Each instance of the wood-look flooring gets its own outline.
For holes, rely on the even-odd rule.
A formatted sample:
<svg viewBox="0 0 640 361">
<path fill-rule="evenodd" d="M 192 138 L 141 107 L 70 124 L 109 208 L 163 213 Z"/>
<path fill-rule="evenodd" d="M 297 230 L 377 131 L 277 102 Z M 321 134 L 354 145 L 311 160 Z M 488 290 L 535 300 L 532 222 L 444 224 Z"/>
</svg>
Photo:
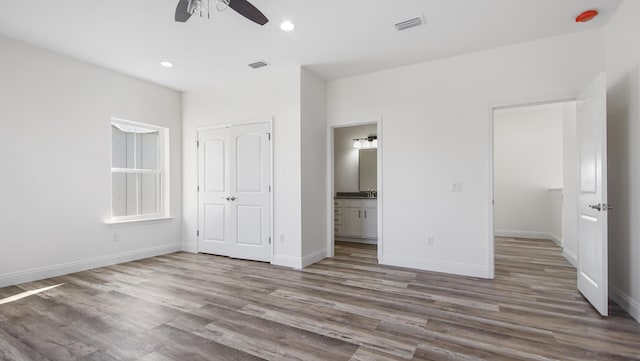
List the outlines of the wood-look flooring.
<svg viewBox="0 0 640 361">
<path fill-rule="evenodd" d="M 300 271 L 260 263 L 199 254 L 178 253 L 0 289 L 0 300 L 30 290 L 61 284 L 57 287 L 10 303 L 0 304 L 0 360 L 142 360 L 146 361 L 195 360 L 505 360 L 640 360 L 640 325 L 614 304 L 610 304 L 611 317 L 601 318 L 576 290 L 576 271 L 562 258 L 560 249 L 548 241 L 499 238 L 496 245 L 496 280 L 486 280 L 376 265 L 375 246 L 350 243 L 337 243 L 336 256 Z"/>
</svg>

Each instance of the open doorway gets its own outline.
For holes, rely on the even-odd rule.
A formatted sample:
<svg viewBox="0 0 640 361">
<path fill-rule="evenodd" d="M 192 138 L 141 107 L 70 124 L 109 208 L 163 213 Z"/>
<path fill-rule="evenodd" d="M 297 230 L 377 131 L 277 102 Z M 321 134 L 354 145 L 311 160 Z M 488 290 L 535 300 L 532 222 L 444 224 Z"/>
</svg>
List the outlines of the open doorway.
<svg viewBox="0 0 640 361">
<path fill-rule="evenodd" d="M 379 187 L 378 176 L 379 153 L 378 148 L 379 143 L 377 122 L 358 125 L 333 128 L 332 140 L 333 152 L 332 166 L 333 182 L 333 230 L 332 245 L 336 256 L 356 258 L 364 262 L 377 262 L 378 256 L 378 216 L 379 212 L 378 191 Z"/>
<path fill-rule="evenodd" d="M 515 143 L 516 133 L 508 131 L 501 135 L 499 119 L 503 112 L 521 114 L 550 107 L 556 103 L 560 103 L 562 128 L 562 154 L 554 157 L 562 157 L 562 184 L 559 222 L 561 237 L 559 247 L 547 240 L 549 252 L 560 252 L 568 262 L 560 262 L 562 270 L 544 269 L 549 263 L 543 259 L 530 264 L 530 269 L 553 274 L 557 277 L 563 274 L 567 280 L 575 284 L 580 292 L 602 316 L 608 316 L 608 211 L 612 209 L 607 198 L 606 74 L 600 73 L 582 89 L 572 101 L 550 101 L 543 103 L 505 107 L 492 107 L 491 112 L 491 143 L 493 147 L 491 161 L 490 233 L 494 242 L 490 242 L 489 261 L 489 277 L 500 274 L 499 263 L 513 262 L 515 251 L 506 252 L 498 238 L 505 229 L 501 230 L 500 209 L 524 215 L 524 222 L 532 220 L 531 210 L 534 205 L 500 195 L 502 173 L 513 174 L 515 168 L 527 173 L 526 182 L 530 183 L 537 177 L 531 172 L 538 170 L 527 160 L 544 158 L 553 163 L 545 153 L 550 146 L 548 133 L 540 135 L 539 117 L 534 124 L 538 127 L 529 128 L 530 134 L 526 134 Z M 551 194 L 554 187 L 548 183 L 544 187 L 548 190 L 547 206 L 552 207 Z M 506 143 L 517 144 L 505 152 L 501 150 L 501 141 L 506 139 Z M 515 160 L 521 166 L 504 167 L 499 164 L 503 159 L 513 165 Z M 527 157 L 516 153 L 525 149 L 531 151 Z M 526 247 L 520 247 L 521 253 L 526 253 Z M 526 277 L 530 274 L 525 271 L 519 274 Z M 549 225 L 549 238 L 553 239 Z M 555 213 L 548 209 L 547 215 Z M 503 207 L 506 201 L 511 206 Z M 552 224 L 549 218 L 547 224 Z M 526 234 L 513 233 L 522 236 Z"/>
<path fill-rule="evenodd" d="M 576 104 L 574 100 L 493 109 L 493 162 L 494 196 L 493 219 L 496 247 L 506 247 L 516 257 L 526 257 L 528 252 L 555 252 L 559 249 L 565 258 L 575 267 L 577 259 L 578 235 L 578 207 L 577 196 L 578 176 L 576 126 Z"/>
</svg>

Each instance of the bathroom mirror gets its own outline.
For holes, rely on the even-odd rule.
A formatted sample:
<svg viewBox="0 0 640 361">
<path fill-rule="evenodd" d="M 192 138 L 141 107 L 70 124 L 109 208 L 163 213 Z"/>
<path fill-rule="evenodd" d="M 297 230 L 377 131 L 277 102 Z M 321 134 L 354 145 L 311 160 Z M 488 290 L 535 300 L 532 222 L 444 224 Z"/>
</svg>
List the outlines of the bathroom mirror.
<svg viewBox="0 0 640 361">
<path fill-rule="evenodd" d="M 371 189 L 377 190 L 377 149 L 359 149 L 359 191 L 367 191 Z"/>
</svg>

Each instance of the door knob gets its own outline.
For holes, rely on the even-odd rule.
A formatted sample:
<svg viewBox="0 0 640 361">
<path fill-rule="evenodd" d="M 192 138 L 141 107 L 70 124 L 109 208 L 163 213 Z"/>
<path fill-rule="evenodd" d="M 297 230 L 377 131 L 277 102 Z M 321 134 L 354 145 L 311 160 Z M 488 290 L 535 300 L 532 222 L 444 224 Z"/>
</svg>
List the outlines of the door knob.
<svg viewBox="0 0 640 361">
<path fill-rule="evenodd" d="M 589 208 L 595 209 L 599 211 L 603 210 L 602 209 L 602 205 L 600 203 L 598 204 L 592 205 L 588 205 Z"/>
<path fill-rule="evenodd" d="M 228 198 L 230 201 L 234 201 L 238 198 L 232 196 Z"/>
</svg>

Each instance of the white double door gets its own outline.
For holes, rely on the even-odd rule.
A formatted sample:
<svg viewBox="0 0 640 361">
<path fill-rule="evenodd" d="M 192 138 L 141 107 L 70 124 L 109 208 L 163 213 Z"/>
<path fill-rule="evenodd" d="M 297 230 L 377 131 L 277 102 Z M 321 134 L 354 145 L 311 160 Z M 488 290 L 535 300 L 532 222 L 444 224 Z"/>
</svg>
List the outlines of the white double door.
<svg viewBox="0 0 640 361">
<path fill-rule="evenodd" d="M 271 218 L 270 193 L 271 167 L 270 124 L 266 122 L 254 124 L 241 125 L 198 131 L 198 194 L 199 220 L 198 252 L 251 260 L 271 261 Z"/>
</svg>

